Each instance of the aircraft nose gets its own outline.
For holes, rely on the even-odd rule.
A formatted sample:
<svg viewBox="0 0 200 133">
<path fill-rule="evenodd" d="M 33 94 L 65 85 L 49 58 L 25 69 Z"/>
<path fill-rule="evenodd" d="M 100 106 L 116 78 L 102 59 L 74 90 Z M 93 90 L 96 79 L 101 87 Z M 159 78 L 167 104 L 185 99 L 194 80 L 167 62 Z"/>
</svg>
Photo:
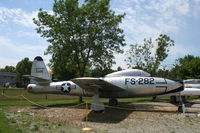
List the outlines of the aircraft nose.
<svg viewBox="0 0 200 133">
<path fill-rule="evenodd" d="M 175 92 L 179 92 L 184 90 L 184 86 L 182 81 L 178 80 L 169 80 L 168 78 L 167 83 L 168 84 L 167 91 L 168 93 Z"/>
</svg>

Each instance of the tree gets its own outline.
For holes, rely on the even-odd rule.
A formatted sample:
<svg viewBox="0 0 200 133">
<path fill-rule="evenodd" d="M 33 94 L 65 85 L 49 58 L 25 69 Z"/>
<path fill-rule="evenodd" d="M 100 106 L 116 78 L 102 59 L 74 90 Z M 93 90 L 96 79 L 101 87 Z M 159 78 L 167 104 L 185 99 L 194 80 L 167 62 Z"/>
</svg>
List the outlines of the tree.
<svg viewBox="0 0 200 133">
<path fill-rule="evenodd" d="M 117 68 L 117 71 L 119 71 L 123 70 L 119 65 Z"/>
<path fill-rule="evenodd" d="M 1 72 L 15 72 L 15 67 L 13 66 L 5 66 L 5 68 L 1 68 L 0 71 Z"/>
<path fill-rule="evenodd" d="M 16 78 L 18 81 L 19 82 L 23 84 L 21 85 L 25 85 L 28 84 L 30 80 L 27 78 L 23 77 L 23 75 L 30 75 L 31 73 L 32 61 L 29 61 L 29 58 L 25 58 L 23 59 L 19 62 L 17 63 L 16 68 Z"/>
<path fill-rule="evenodd" d="M 48 47 L 45 53 L 53 56 L 50 61 L 50 65 L 53 69 L 52 71 L 58 75 L 67 74 L 66 77 L 69 77 L 68 72 L 72 73 L 71 77 L 79 76 L 84 77 L 90 67 L 102 69 L 109 68 L 115 63 L 113 53 L 122 53 L 121 46 L 125 46 L 123 30 L 119 28 L 119 24 L 122 20 L 125 14 L 120 15 L 116 15 L 113 11 L 109 9 L 110 0 L 85 0 L 83 5 L 79 5 L 78 0 L 59 0 L 54 2 L 53 9 L 53 15 L 47 12 L 40 9 L 38 15 L 38 19 L 33 19 L 34 23 L 38 26 L 36 29 L 39 34 L 43 37 L 47 38 L 47 41 L 51 43 Z"/>
<path fill-rule="evenodd" d="M 197 79 L 200 78 L 200 57 L 195 57 L 192 55 L 188 55 L 182 58 L 177 59 L 176 62 L 176 63 L 172 69 L 171 68 L 170 75 L 171 77 L 182 80 L 184 79 L 197 78 Z"/>
<path fill-rule="evenodd" d="M 85 0 L 84 4 L 79 5 L 78 0 L 59 0 L 54 2 L 53 9 L 53 15 L 47 12 L 40 9 L 38 15 L 38 19 L 34 19 L 34 23 L 38 26 L 36 29 L 39 34 L 43 37 L 47 38 L 47 41 L 51 43 L 48 47 L 45 53 L 53 56 L 50 61 L 50 65 L 53 69 L 53 73 L 60 75 L 64 73 L 68 75 L 75 74 L 71 77 L 80 76 L 84 76 L 89 68 L 94 67 L 92 68 L 106 69 L 111 68 L 112 64 L 115 63 L 113 53 L 122 53 L 121 46 L 125 46 L 123 30 L 119 28 L 119 24 L 122 20 L 125 14 L 119 15 L 115 15 L 114 11 L 110 10 L 109 7 L 110 0 Z"/>
<path fill-rule="evenodd" d="M 142 69 L 154 75 L 156 75 L 156 73 L 162 61 L 164 61 L 167 57 L 169 52 L 169 48 L 173 46 L 174 46 L 174 41 L 170 39 L 170 37 L 166 35 L 161 34 L 156 40 L 155 38 L 155 43 L 153 43 L 151 37 L 149 40 L 145 39 L 144 40 L 144 44 L 142 45 L 134 44 L 136 45 L 130 45 L 130 50 L 127 51 L 127 56 L 129 57 L 125 60 L 127 63 L 128 67 Z"/>
</svg>

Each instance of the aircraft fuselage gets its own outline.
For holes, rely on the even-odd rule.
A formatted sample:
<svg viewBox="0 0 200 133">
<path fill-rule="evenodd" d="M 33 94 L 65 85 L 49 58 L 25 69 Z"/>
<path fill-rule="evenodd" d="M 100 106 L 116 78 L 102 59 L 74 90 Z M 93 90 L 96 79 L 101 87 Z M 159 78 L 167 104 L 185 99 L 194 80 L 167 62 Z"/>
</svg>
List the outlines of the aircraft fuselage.
<svg viewBox="0 0 200 133">
<path fill-rule="evenodd" d="M 113 91 L 109 91 L 109 88 L 109 86 L 105 86 L 104 90 L 104 91 L 101 91 L 102 88 L 99 88 L 97 87 L 99 86 L 94 86 L 94 89 L 98 88 L 100 98 L 101 97 L 108 98 L 127 98 L 140 97 L 153 96 L 170 93 L 171 92 L 177 92 L 183 90 L 183 86 L 182 83 L 176 81 L 158 77 L 144 77 L 134 76 L 136 77 L 128 76 L 123 76 L 121 77 L 109 77 L 101 78 L 101 80 L 103 80 L 121 89 L 119 92 L 119 90 Z M 39 94 L 43 93 L 50 94 L 57 94 L 72 95 L 90 97 L 94 95 L 94 90 L 85 89 L 80 87 L 71 81 L 64 81 L 60 82 L 53 82 L 51 83 L 47 86 L 43 86 L 35 84 L 29 84 L 27 88 L 29 92 L 34 93 L 39 93 Z M 108 90 L 108 91 L 105 91 L 107 88 Z"/>
</svg>

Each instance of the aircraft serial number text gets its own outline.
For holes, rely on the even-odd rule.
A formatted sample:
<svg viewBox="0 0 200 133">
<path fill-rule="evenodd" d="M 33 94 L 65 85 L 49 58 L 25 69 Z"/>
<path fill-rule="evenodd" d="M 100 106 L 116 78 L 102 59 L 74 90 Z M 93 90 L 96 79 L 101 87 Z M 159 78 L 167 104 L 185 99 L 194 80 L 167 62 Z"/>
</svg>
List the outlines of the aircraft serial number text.
<svg viewBox="0 0 200 133">
<path fill-rule="evenodd" d="M 138 85 L 149 84 L 154 84 L 154 78 L 137 78 L 139 79 L 133 78 L 125 78 L 125 85 L 129 84 L 133 85 L 138 84 Z"/>
</svg>

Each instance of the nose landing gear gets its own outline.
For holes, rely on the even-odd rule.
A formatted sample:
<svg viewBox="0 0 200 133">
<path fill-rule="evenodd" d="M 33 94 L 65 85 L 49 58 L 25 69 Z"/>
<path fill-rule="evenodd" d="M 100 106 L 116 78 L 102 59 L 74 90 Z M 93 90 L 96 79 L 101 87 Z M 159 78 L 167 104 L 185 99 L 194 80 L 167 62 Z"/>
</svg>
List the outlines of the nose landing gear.
<svg viewBox="0 0 200 133">
<path fill-rule="evenodd" d="M 178 107 L 178 112 L 183 113 L 185 113 L 185 105 L 180 94 L 179 95 L 179 99 L 180 99 Z"/>
</svg>

